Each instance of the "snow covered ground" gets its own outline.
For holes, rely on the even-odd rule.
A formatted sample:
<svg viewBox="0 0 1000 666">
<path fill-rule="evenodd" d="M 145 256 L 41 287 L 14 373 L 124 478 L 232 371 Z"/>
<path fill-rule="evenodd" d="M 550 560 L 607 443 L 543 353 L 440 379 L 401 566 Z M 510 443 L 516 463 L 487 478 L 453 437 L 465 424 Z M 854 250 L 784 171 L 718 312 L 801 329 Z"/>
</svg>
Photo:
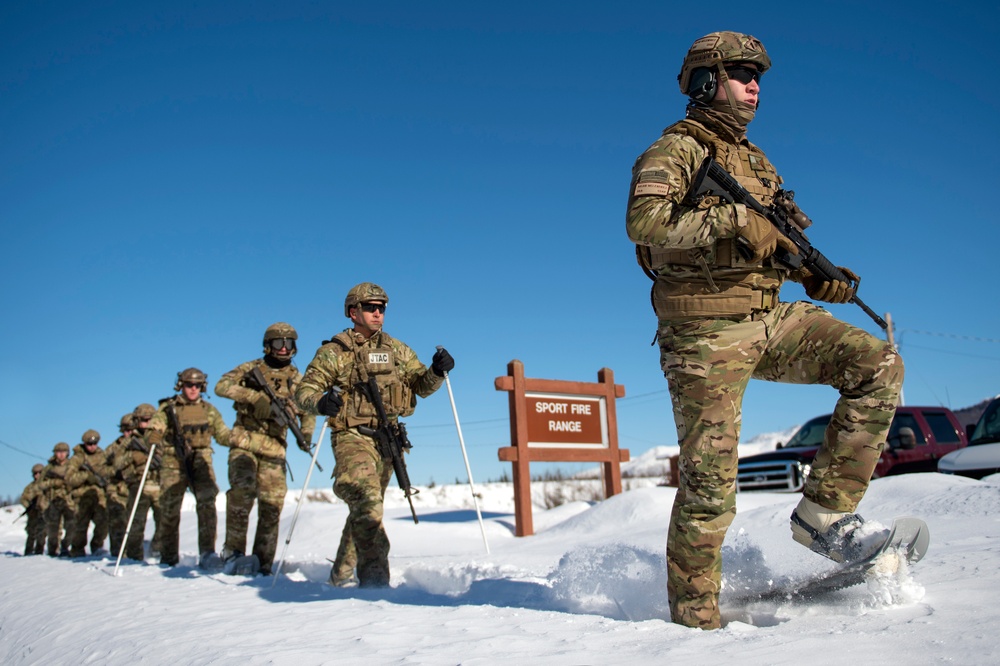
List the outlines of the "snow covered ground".
<svg viewBox="0 0 1000 666">
<path fill-rule="evenodd" d="M 478 485 L 490 554 L 486 550 L 467 485 L 423 488 L 416 504 L 421 523 L 414 525 L 400 493 L 393 487 L 387 500 L 387 528 L 391 542 L 392 588 L 381 590 L 335 589 L 325 584 L 347 510 L 323 486 L 303 505 L 280 578 L 206 575 L 196 568 L 196 520 L 189 494 L 182 519 L 181 564 L 169 570 L 151 561 L 123 564 L 118 578 L 112 576 L 113 558 L 72 560 L 20 556 L 25 535 L 13 506 L 0 511 L 0 599 L 0 664 L 467 664 L 522 663 L 569 664 L 733 662 L 747 664 L 999 663 L 997 632 L 1000 622 L 1000 477 L 981 482 L 933 473 L 875 480 L 859 511 L 868 519 L 887 524 L 898 515 L 923 516 L 933 533 L 926 559 L 911 568 L 813 602 L 734 602 L 735 591 L 764 590 L 784 577 L 809 576 L 832 565 L 790 541 L 787 520 L 798 495 L 740 494 L 739 512 L 725 545 L 726 589 L 723 596 L 726 627 L 708 633 L 668 623 L 663 548 L 674 489 L 649 484 L 602 502 L 572 502 L 546 511 L 535 507 L 535 536 L 514 538 L 510 484 Z M 291 492 L 283 516 L 280 555 L 299 492 Z M 219 496 L 220 533 L 224 524 L 224 496 Z"/>
</svg>

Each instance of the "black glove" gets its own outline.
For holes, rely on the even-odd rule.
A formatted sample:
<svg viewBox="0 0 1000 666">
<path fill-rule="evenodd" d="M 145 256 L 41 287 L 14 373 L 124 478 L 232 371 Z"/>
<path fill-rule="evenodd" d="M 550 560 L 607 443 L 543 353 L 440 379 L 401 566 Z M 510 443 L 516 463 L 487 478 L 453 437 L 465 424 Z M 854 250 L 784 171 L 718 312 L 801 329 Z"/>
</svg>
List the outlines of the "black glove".
<svg viewBox="0 0 1000 666">
<path fill-rule="evenodd" d="M 438 377 L 443 377 L 445 373 L 450 372 L 455 366 L 455 361 L 448 351 L 444 347 L 439 347 L 432 359 L 431 369 Z"/>
<path fill-rule="evenodd" d="M 330 417 L 336 417 L 343 405 L 343 400 L 339 392 L 340 391 L 332 390 L 322 396 L 317 403 L 317 411 L 321 414 Z"/>
<path fill-rule="evenodd" d="M 155 471 L 160 469 L 162 465 L 162 457 L 158 452 L 154 452 L 152 459 L 149 466 L 149 470 Z"/>
</svg>

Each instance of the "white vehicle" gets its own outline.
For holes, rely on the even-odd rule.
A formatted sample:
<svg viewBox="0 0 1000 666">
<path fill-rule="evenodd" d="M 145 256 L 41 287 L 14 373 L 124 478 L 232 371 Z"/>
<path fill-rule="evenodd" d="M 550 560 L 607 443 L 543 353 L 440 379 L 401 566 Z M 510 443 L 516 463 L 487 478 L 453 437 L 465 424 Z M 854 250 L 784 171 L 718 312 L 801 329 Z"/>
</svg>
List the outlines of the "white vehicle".
<svg viewBox="0 0 1000 666">
<path fill-rule="evenodd" d="M 1000 473 L 1000 397 L 997 397 L 989 404 L 970 434 L 968 446 L 943 456 L 938 462 L 938 472 L 957 475 L 978 479 L 993 474 Z"/>
</svg>

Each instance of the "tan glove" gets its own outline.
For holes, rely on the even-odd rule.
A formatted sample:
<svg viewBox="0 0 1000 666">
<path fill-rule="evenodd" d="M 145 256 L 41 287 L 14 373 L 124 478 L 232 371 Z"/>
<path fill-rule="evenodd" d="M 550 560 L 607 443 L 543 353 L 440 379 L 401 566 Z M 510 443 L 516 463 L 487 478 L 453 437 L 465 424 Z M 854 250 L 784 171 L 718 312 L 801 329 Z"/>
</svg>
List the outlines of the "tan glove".
<svg viewBox="0 0 1000 666">
<path fill-rule="evenodd" d="M 748 242 L 749 248 L 753 254 L 748 261 L 752 263 L 759 263 L 774 253 L 779 245 L 791 254 L 798 254 L 798 250 L 790 240 L 778 232 L 772 223 L 763 216 L 752 210 L 748 210 L 748 222 L 746 226 L 739 230 L 739 234 Z"/>
<path fill-rule="evenodd" d="M 857 283 L 859 277 L 846 267 L 837 267 L 851 280 L 851 284 L 836 280 L 826 280 L 811 274 L 804 276 L 802 283 L 808 296 L 812 299 L 835 304 L 841 304 L 849 302 L 854 296 L 853 284 Z"/>
<path fill-rule="evenodd" d="M 265 421 L 271 416 L 271 402 L 267 395 L 261 392 L 252 404 L 254 418 L 260 421 Z"/>
</svg>

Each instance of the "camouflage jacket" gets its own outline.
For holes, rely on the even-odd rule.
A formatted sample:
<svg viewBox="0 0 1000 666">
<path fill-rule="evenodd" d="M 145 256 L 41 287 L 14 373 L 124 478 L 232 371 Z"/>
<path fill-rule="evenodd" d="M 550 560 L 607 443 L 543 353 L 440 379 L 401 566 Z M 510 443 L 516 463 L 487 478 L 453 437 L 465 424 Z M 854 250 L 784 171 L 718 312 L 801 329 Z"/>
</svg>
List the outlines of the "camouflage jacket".
<svg viewBox="0 0 1000 666">
<path fill-rule="evenodd" d="M 150 422 L 150 441 L 155 442 L 162 452 L 164 463 L 172 466 L 176 465 L 176 445 L 174 427 L 168 415 L 168 410 L 174 410 L 181 427 L 184 444 L 191 449 L 205 449 L 211 452 L 211 441 L 213 437 L 218 444 L 229 447 L 231 434 L 218 409 L 200 397 L 196 402 L 189 402 L 181 393 L 160 401 L 159 409 Z"/>
<path fill-rule="evenodd" d="M 408 416 L 414 412 L 417 397 L 427 397 L 440 388 L 444 380 L 421 363 L 414 352 L 405 344 L 380 331 L 368 339 L 348 329 L 321 346 L 307 368 L 295 396 L 300 408 L 311 414 L 318 414 L 316 406 L 320 398 L 334 386 L 341 390 L 344 404 L 337 417 L 328 420 L 333 431 L 341 431 L 361 425 L 373 426 L 378 424 L 374 409 L 355 386 L 360 382 L 366 382 L 369 376 L 375 377 L 389 419 Z"/>
<path fill-rule="evenodd" d="M 120 497 L 127 497 L 128 490 L 122 470 L 119 466 L 119 462 L 124 458 L 129 456 L 128 446 L 131 439 L 132 435 L 127 436 L 123 434 L 105 449 L 106 459 L 106 465 L 109 471 L 109 486 L 106 491 L 110 494 L 114 494 Z"/>
<path fill-rule="evenodd" d="M 75 500 L 93 488 L 103 491 L 101 478 L 105 484 L 109 482 L 112 470 L 107 467 L 105 451 L 98 447 L 93 453 L 88 454 L 82 444 L 77 444 L 73 450 L 73 455 L 69 459 L 67 464 L 66 481 L 72 495 Z M 92 469 L 87 469 L 88 465 Z"/>
<path fill-rule="evenodd" d="M 140 482 L 148 459 L 148 451 L 153 451 L 154 457 L 162 458 L 164 445 L 162 441 L 153 448 L 154 431 L 149 428 L 145 431 L 135 430 L 123 443 L 121 452 L 115 454 L 113 464 L 115 476 L 122 479 L 126 485 L 130 487 Z M 147 473 L 146 486 L 159 484 L 159 470 L 151 467 Z M 160 441 L 163 435 L 157 432 L 154 437 Z"/>
<path fill-rule="evenodd" d="M 759 294 L 753 301 L 753 291 L 773 293 L 773 303 L 788 271 L 766 259 L 762 262 L 748 263 L 737 250 L 734 239 L 747 224 L 750 213 L 744 205 L 725 203 L 717 197 L 708 197 L 696 202 L 689 197 L 692 181 L 703 160 L 710 155 L 766 207 L 783 181 L 762 151 L 744 138 L 737 138 L 728 130 L 696 114 L 665 129 L 661 137 L 638 158 L 633 168 L 626 215 L 626 229 L 630 239 L 639 246 L 639 260 L 657 276 L 653 289 L 654 306 L 661 320 L 677 316 L 719 316 L 748 313 L 762 302 Z"/>
<path fill-rule="evenodd" d="M 73 503 L 66 477 L 68 469 L 68 458 L 60 464 L 53 454 L 41 474 L 39 482 L 48 504 L 60 500 L 64 501 L 72 505 Z"/>
<path fill-rule="evenodd" d="M 45 477 L 40 476 L 38 480 L 34 480 L 27 485 L 21 493 L 20 504 L 28 510 L 29 515 L 33 514 L 38 515 L 44 512 L 48 505 L 42 486 L 41 480 Z"/>
<path fill-rule="evenodd" d="M 272 416 L 259 421 L 254 415 L 253 403 L 264 393 L 252 384 L 248 374 L 255 368 L 259 368 L 276 395 L 285 401 L 290 417 L 298 420 L 303 433 L 310 442 L 315 428 L 315 418 L 311 418 L 302 411 L 294 401 L 294 392 L 303 377 L 295 366 L 290 363 L 280 368 L 273 368 L 262 358 L 246 362 L 223 375 L 214 388 L 216 395 L 233 400 L 235 410 L 237 414 L 234 429 L 241 428 L 249 433 L 258 433 L 279 441 L 282 447 L 287 447 L 287 429 Z M 234 433 L 234 442 L 238 439 Z"/>
</svg>

